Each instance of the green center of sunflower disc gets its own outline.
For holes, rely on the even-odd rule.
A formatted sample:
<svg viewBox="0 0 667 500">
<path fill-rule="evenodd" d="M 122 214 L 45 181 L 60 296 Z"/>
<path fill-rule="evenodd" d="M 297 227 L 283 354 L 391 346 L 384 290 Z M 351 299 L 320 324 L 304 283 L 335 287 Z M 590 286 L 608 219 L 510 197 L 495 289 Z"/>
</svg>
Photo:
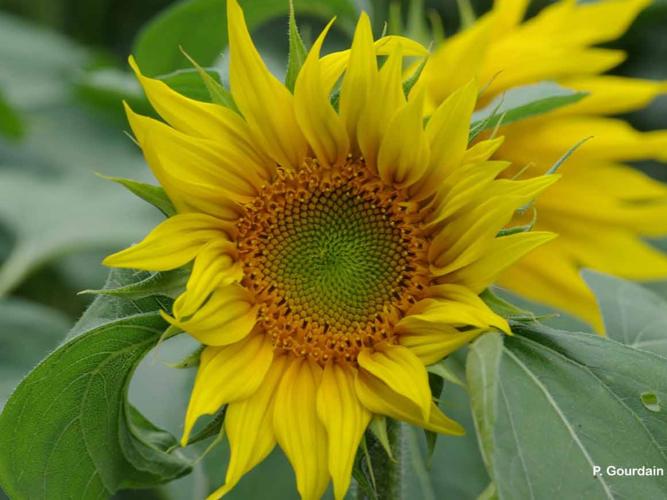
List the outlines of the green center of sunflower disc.
<svg viewBox="0 0 667 500">
<path fill-rule="evenodd" d="M 347 326 L 353 323 L 364 323 L 383 308 L 384 304 L 390 300 L 400 283 L 406 262 L 407 250 L 403 244 L 401 232 L 384 208 L 342 187 L 328 192 L 315 192 L 306 200 L 287 205 L 277 214 L 275 226 L 270 230 L 270 238 L 266 247 L 266 272 L 284 293 L 284 298 L 295 312 L 300 311 L 331 325 Z"/>
</svg>

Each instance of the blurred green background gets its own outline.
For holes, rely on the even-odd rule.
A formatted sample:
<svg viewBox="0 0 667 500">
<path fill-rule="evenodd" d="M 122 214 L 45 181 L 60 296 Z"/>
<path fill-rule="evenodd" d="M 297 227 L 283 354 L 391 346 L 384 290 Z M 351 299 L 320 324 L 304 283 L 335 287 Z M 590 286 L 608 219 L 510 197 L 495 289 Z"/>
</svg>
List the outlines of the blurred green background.
<svg viewBox="0 0 667 500">
<path fill-rule="evenodd" d="M 161 219 L 159 213 L 116 185 L 94 174 L 151 180 L 139 151 L 126 134 L 128 127 L 122 114 L 121 99 L 128 99 L 138 110 L 149 112 L 138 85 L 127 71 L 127 54 L 138 51 L 145 70 L 155 76 L 190 67 L 176 48 L 180 42 L 201 64 L 216 69 L 225 81 L 224 56 L 224 0 L 195 0 L 179 2 L 164 0 L 0 0 L 0 313 L 4 320 L 0 329 L 0 409 L 19 379 L 62 339 L 93 297 L 77 294 L 80 290 L 102 288 L 107 271 L 99 264 L 104 255 L 137 241 Z M 467 439 L 441 438 L 435 452 L 436 469 L 447 474 L 429 472 L 421 459 L 422 438 L 409 431 L 413 471 L 408 486 L 417 498 L 468 498 L 476 498 L 488 484 L 477 450 L 464 391 L 454 386 L 445 392 L 450 415 L 464 422 L 470 431 Z M 144 361 L 132 386 L 131 399 L 157 424 L 179 435 L 192 373 L 165 366 L 190 346 L 184 338 L 164 346 Z M 629 60 L 615 71 L 622 74 L 667 80 L 667 1 L 660 0 L 644 12 L 624 38 L 612 44 L 629 52 Z M 303 34 L 311 39 L 333 13 L 340 17 L 327 48 L 346 45 L 359 8 L 371 11 L 378 35 L 390 12 L 389 1 L 296 1 Z M 287 57 L 287 0 L 254 0 L 254 33 L 271 69 L 282 75 Z M 123 498 L 199 498 L 223 480 L 225 456 L 224 445 L 202 460 L 192 476 L 175 482 L 163 491 L 122 494 Z M 230 498 L 256 498 L 261 487 L 262 498 L 294 498 L 293 476 L 281 455 L 276 454 L 247 478 Z M 446 33 L 454 33 L 460 24 L 456 0 L 430 0 L 425 3 L 405 1 L 392 9 L 401 12 L 412 35 L 429 42 L 426 19 L 437 13 Z M 667 128 L 667 98 L 660 98 L 649 108 L 627 117 L 640 130 Z M 202 88 L 191 71 L 172 73 L 171 82 L 194 97 Z M 645 164 L 641 168 L 667 181 L 664 166 Z M 479 15 L 489 8 L 490 1 L 473 1 L 474 9 Z M 545 2 L 536 2 L 530 9 L 535 12 Z M 267 494 L 265 480 L 273 486 Z"/>
</svg>

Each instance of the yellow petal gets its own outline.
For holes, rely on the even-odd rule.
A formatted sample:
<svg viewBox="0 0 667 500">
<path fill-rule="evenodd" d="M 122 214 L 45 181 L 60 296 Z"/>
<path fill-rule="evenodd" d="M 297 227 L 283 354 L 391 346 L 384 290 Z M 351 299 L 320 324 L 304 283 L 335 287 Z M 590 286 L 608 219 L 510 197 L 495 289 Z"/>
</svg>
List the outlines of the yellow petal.
<svg viewBox="0 0 667 500">
<path fill-rule="evenodd" d="M 228 236 L 229 224 L 210 216 L 202 214 L 178 214 L 162 222 L 141 242 L 104 259 L 103 264 L 110 267 L 133 268 L 154 271 L 164 271 L 178 268 L 191 261 L 206 244 L 212 241 L 219 240 L 228 241 Z"/>
<path fill-rule="evenodd" d="M 527 8 L 529 4 L 529 0 L 495 0 L 493 4 L 493 11 L 495 28 L 497 33 L 501 35 L 505 32 L 510 30 L 520 24 L 526 13 Z"/>
<path fill-rule="evenodd" d="M 573 222 L 566 227 L 561 223 L 562 228 L 560 234 L 563 241 L 573 258 L 582 267 L 592 268 L 605 273 L 623 277 L 634 280 L 663 279 L 667 276 L 667 256 L 662 252 L 641 240 L 631 229 L 607 227 L 603 230 L 591 231 L 589 224 Z"/>
<path fill-rule="evenodd" d="M 349 151 L 349 140 L 344 126 L 340 118 L 330 103 L 329 97 L 330 88 L 323 87 L 320 60 L 320 52 L 322 44 L 333 22 L 332 20 L 326 27 L 313 45 L 299 73 L 295 86 L 295 102 L 296 116 L 300 126 L 310 145 L 321 164 L 328 166 L 339 164 L 345 160 Z"/>
<path fill-rule="evenodd" d="M 579 274 L 579 266 L 570 255 L 566 245 L 562 244 L 562 235 L 555 240 L 533 251 L 516 264 L 505 271 L 498 279 L 499 284 L 526 298 L 564 310 L 592 324 L 597 332 L 603 332 L 603 322 L 594 296 Z"/>
<path fill-rule="evenodd" d="M 490 82 L 485 91 L 485 103 L 503 91 L 516 86 L 547 80 L 557 80 L 574 75 L 589 75 L 604 72 L 620 64 L 626 58 L 623 51 L 596 48 L 582 49 L 553 45 L 552 39 L 544 38 L 537 40 L 519 38 L 503 44 L 492 44 L 484 67 L 479 76 L 480 82 Z"/>
<path fill-rule="evenodd" d="M 173 90 L 162 81 L 146 77 L 142 75 L 134 59 L 130 56 L 129 62 L 143 88 L 150 103 L 160 115 L 171 125 L 180 131 L 192 136 L 216 140 L 234 147 L 246 157 L 248 163 L 264 166 L 268 173 L 272 172 L 270 161 L 252 141 L 250 135 L 250 130 L 243 118 L 233 111 L 217 104 L 205 103 L 188 98 Z"/>
<path fill-rule="evenodd" d="M 255 393 L 262 382 L 273 358 L 273 347 L 269 335 L 258 334 L 232 345 L 224 347 L 215 347 L 207 346 L 202 353 L 201 361 L 195 381 L 186 415 L 184 432 L 181 441 L 182 446 L 187 445 L 192 428 L 199 417 L 208 414 L 214 414 L 222 405 L 235 401 L 246 399 Z"/>
<path fill-rule="evenodd" d="M 428 365 L 438 362 L 446 356 L 472 341 L 484 331 L 483 329 L 460 331 L 450 325 L 421 321 L 401 323 L 397 330 L 400 344 L 408 349 L 419 358 L 424 365 Z"/>
<path fill-rule="evenodd" d="M 419 407 L 403 396 L 395 392 L 379 379 L 363 370 L 359 370 L 355 382 L 355 388 L 358 396 L 363 405 L 374 414 L 383 415 L 421 427 L 431 431 L 445 434 L 464 435 L 464 430 L 459 424 L 445 416 L 435 404 L 431 403 L 428 421 L 423 419 L 423 413 Z"/>
<path fill-rule="evenodd" d="M 391 120 L 399 108 L 403 107 L 406 101 L 402 83 L 401 71 L 403 59 L 402 53 L 399 46 L 389 57 L 379 72 L 375 87 L 371 92 L 365 107 L 361 114 L 357 135 L 360 149 L 366 162 L 371 168 L 375 169 L 378 152 L 380 145 Z"/>
<path fill-rule="evenodd" d="M 239 205 L 228 196 L 225 191 L 192 178 L 189 171 L 180 168 L 175 171 L 168 168 L 162 162 L 163 156 L 158 150 L 151 140 L 145 140 L 152 125 L 153 119 L 136 114 L 125 104 L 128 120 L 137 139 L 140 143 L 147 163 L 179 213 L 192 212 L 201 212 L 225 220 L 237 220 L 241 212 Z M 181 176 L 186 172 L 185 177 Z"/>
<path fill-rule="evenodd" d="M 562 115 L 585 114 L 591 115 L 598 114 L 608 115 L 625 113 L 646 107 L 654 98 L 663 93 L 667 92 L 667 82 L 646 80 L 608 75 L 572 78 L 559 82 L 565 87 L 587 92 L 590 94 L 580 101 L 570 105 L 561 107 L 554 112 Z"/>
<path fill-rule="evenodd" d="M 475 261 L 483 255 L 500 229 L 508 223 L 516 209 L 522 205 L 517 200 L 510 198 L 492 198 L 470 208 L 469 213 L 448 222 L 434 239 L 429 249 L 429 259 L 431 263 L 431 272 L 436 276 L 441 276 L 455 271 Z"/>
<path fill-rule="evenodd" d="M 328 452 L 329 456 L 328 463 L 329 471 L 333 480 L 335 498 L 339 500 L 344 498 L 350 484 L 353 464 L 360 441 L 371 417 L 370 413 L 358 400 L 354 386 L 354 371 L 350 368 L 344 368 L 335 364 L 327 364 L 324 369 L 317 395 L 317 409 L 319 418 L 327 432 L 329 447 Z"/>
<path fill-rule="evenodd" d="M 474 108 L 477 95 L 477 86 L 474 80 L 452 94 L 433 114 L 428 122 L 427 133 L 431 146 L 432 154 L 431 163 L 432 167 L 447 171 L 459 165 L 467 149 L 470 119 Z"/>
<path fill-rule="evenodd" d="M 410 309 L 405 317 L 399 321 L 396 327 L 398 332 L 420 331 L 429 327 L 429 323 L 435 327 L 442 325 L 461 327 L 473 327 L 485 329 L 495 328 L 510 334 L 510 329 L 506 320 L 491 310 L 476 293 L 463 286 L 455 284 L 435 285 L 429 289 L 430 298 L 423 299 Z"/>
<path fill-rule="evenodd" d="M 563 116 L 549 119 L 528 120 L 514 124 L 504 130 L 506 140 L 497 155 L 518 164 L 537 163 L 540 168 L 547 169 L 569 149 L 584 138 L 592 137 L 573 153 L 572 159 L 578 162 L 632 160 L 654 159 L 667 162 L 667 131 L 638 132 L 624 121 L 603 117 Z"/>
<path fill-rule="evenodd" d="M 353 149 L 357 149 L 357 129 L 360 118 L 371 92 L 375 87 L 378 73 L 376 55 L 370 21 L 367 15 L 362 12 L 358 22 L 351 48 L 348 68 L 342 86 L 340 100 L 340 115 L 346 127 Z"/>
<path fill-rule="evenodd" d="M 411 39 L 402 36 L 390 35 L 381 38 L 374 43 L 375 52 L 377 56 L 386 56 L 390 55 L 398 50 L 405 56 L 427 57 L 429 53 L 427 49 L 417 42 Z M 336 82 L 349 64 L 350 56 L 350 49 L 334 52 L 326 55 L 321 59 L 324 87 L 330 89 Z"/>
<path fill-rule="evenodd" d="M 504 137 L 502 136 L 493 139 L 480 141 L 467 150 L 462 160 L 462 164 L 477 163 L 487 161 L 498 149 L 504 143 Z"/>
<path fill-rule="evenodd" d="M 645 195 L 650 195 L 652 188 L 656 193 L 660 187 L 664 193 L 656 200 L 649 199 L 625 200 L 613 192 L 615 182 L 617 192 L 622 193 L 624 186 L 617 183 L 628 179 L 628 190 L 631 194 L 632 180 L 639 180 L 633 175 L 621 175 L 619 179 L 596 180 L 599 173 L 594 176 L 581 175 L 573 170 L 568 170 L 564 177 L 564 182 L 559 183 L 541 197 L 536 206 L 540 215 L 539 223 L 543 228 L 547 224 L 556 224 L 559 231 L 567 231 L 572 220 L 581 225 L 585 224 L 596 228 L 596 232 L 610 230 L 625 229 L 637 235 L 661 237 L 667 233 L 667 197 L 665 193 L 667 186 L 648 179 L 637 187 L 646 187 Z M 610 171 L 609 175 L 624 173 L 643 175 L 633 169 L 627 168 L 623 170 Z M 605 185 L 610 186 L 608 190 L 603 189 Z"/>
<path fill-rule="evenodd" d="M 273 423 L 276 439 L 287 456 L 295 472 L 298 492 L 303 500 L 313 500 L 320 499 L 326 489 L 329 480 L 328 463 L 328 441 L 326 431 L 318 417 L 316 406 L 317 392 L 322 375 L 322 369 L 313 361 L 297 359 L 292 361 L 277 390 Z"/>
<path fill-rule="evenodd" d="M 273 409 L 275 392 L 288 364 L 288 358 L 284 356 L 274 356 L 273 362 L 260 386 L 252 396 L 247 399 L 230 403 L 225 416 L 224 428 L 229 442 L 230 452 L 230 458 L 226 473 L 225 484 L 211 494 L 207 500 L 218 499 L 229 492 L 238 482 L 242 476 L 267 457 L 276 444 L 273 428 Z"/>
<path fill-rule="evenodd" d="M 421 179 L 428 165 L 429 157 L 429 144 L 423 127 L 424 92 L 420 92 L 410 98 L 407 104 L 395 114 L 388 126 L 378 152 L 378 171 L 380 176 L 387 184 L 405 187 L 410 186 Z"/>
<path fill-rule="evenodd" d="M 230 79 L 231 91 L 240 110 L 253 131 L 258 143 L 264 146 L 268 155 L 276 162 L 285 167 L 297 168 L 303 163 L 307 150 L 307 143 L 297 123 L 294 108 L 293 97 L 288 90 L 266 67 L 252 41 L 246 25 L 243 13 L 236 0 L 228 0 L 227 7 L 230 60 Z"/>
<path fill-rule="evenodd" d="M 220 287 L 229 285 L 234 282 L 239 282 L 243 276 L 243 270 L 237 259 L 235 248 L 232 244 L 223 240 L 211 242 L 204 247 L 196 257 L 194 265 L 186 286 L 186 292 L 182 301 L 179 305 L 179 317 L 186 317 L 194 314 L 214 290 Z"/>
<path fill-rule="evenodd" d="M 438 277 L 455 271 L 470 264 L 481 257 L 494 239 L 499 230 L 509 222 L 516 209 L 520 208 L 559 179 L 557 175 L 539 177 L 525 181 L 514 181 L 503 179 L 494 181 L 489 188 L 480 192 L 480 200 L 472 200 L 468 211 L 446 225 L 434 239 L 429 250 L 429 259 L 431 263 L 431 272 Z"/>
<path fill-rule="evenodd" d="M 645 0 L 619 2 L 610 1 L 578 6 L 574 1 L 563 1 L 555 3 L 521 25 L 509 30 L 502 27 L 504 13 L 495 9 L 492 15 L 494 26 L 494 40 L 489 46 L 484 63 L 478 75 L 482 82 L 492 81 L 486 93 L 489 97 L 511 87 L 526 83 L 599 73 L 609 69 L 623 60 L 623 52 L 592 48 L 588 46 L 618 37 L 627 27 Z"/>
<path fill-rule="evenodd" d="M 568 162 L 563 170 L 566 174 L 562 182 L 569 186 L 571 182 L 575 182 L 579 186 L 591 187 L 598 192 L 603 193 L 619 200 L 645 202 L 650 200 L 667 199 L 667 184 L 657 181 L 636 169 L 622 164 L 606 162 L 590 162 L 580 163 L 574 160 L 572 163 Z M 550 198 L 550 190 L 542 196 Z"/>
<path fill-rule="evenodd" d="M 492 182 L 498 175 L 509 167 L 510 162 L 492 161 L 487 161 L 480 163 L 474 163 L 462 166 L 445 179 L 431 205 L 433 209 L 432 213 L 427 215 L 428 226 L 434 226 L 460 212 L 469 209 L 470 202 L 478 197 L 480 193 L 487 190 Z"/>
<path fill-rule="evenodd" d="M 649 4 L 650 0 L 625 0 L 623 1 L 604 1 L 583 4 L 573 1 L 563 1 L 557 2 L 542 10 L 537 16 L 525 22 L 517 36 L 527 36 L 535 34 L 544 37 L 552 37 L 562 44 L 582 46 L 596 44 L 613 40 L 621 36 L 628 28 L 639 12 Z"/>
<path fill-rule="evenodd" d="M 193 185 L 205 186 L 212 191 L 217 190 L 220 194 L 242 203 L 250 201 L 256 197 L 260 187 L 265 181 L 264 172 L 260 167 L 249 162 L 232 144 L 189 136 L 178 131 L 159 121 L 137 115 L 129 111 L 128 117 L 142 149 L 151 148 L 151 157 L 156 159 L 155 163 L 167 172 L 170 177 L 174 178 L 174 183 L 184 182 Z"/>
<path fill-rule="evenodd" d="M 417 184 L 413 190 L 416 196 L 423 198 L 434 192 L 445 177 L 460 165 L 467 149 L 469 133 L 469 125 L 477 94 L 477 87 L 474 82 L 470 82 L 464 87 L 456 91 L 439 106 L 431 117 L 426 128 L 426 133 L 430 146 L 431 153 L 427 172 L 422 180 Z"/>
<path fill-rule="evenodd" d="M 464 285 L 476 293 L 480 293 L 494 282 L 503 271 L 515 263 L 525 255 L 540 246 L 554 239 L 557 235 L 551 232 L 535 231 L 516 234 L 495 238 L 483 256 L 474 262 L 448 276 L 447 281 Z"/>
<path fill-rule="evenodd" d="M 608 1 L 580 4 L 573 1 L 563 1 L 555 3 L 524 23 L 518 24 L 525 13 L 527 2 L 523 0 L 496 1 L 492 12 L 479 20 L 471 28 L 452 37 L 437 50 L 426 69 L 424 81 L 436 106 L 465 81 L 476 76 L 485 90 L 483 101 L 487 102 L 494 96 L 509 88 L 534 82 L 592 75 L 603 72 L 619 64 L 624 58 L 623 52 L 589 47 L 591 45 L 612 40 L 619 37 L 627 28 L 639 11 L 647 5 L 648 0 Z M 458 70 L 453 75 L 441 71 L 441 67 L 454 67 Z"/>
<path fill-rule="evenodd" d="M 206 345 L 219 346 L 227 345 L 237 342 L 249 334 L 256 322 L 257 308 L 250 293 L 237 283 L 215 289 L 206 303 L 195 313 L 189 318 L 181 314 L 183 305 L 187 305 L 187 290 L 174 302 L 173 310 L 174 318 L 163 313 L 163 317 L 171 324 L 178 327 Z"/>
<path fill-rule="evenodd" d="M 428 422 L 432 399 L 426 370 L 420 360 L 409 350 L 401 346 L 383 344 L 372 349 L 364 349 L 359 353 L 358 362 L 362 368 L 387 384 L 391 389 L 409 400 L 420 408 L 424 420 Z"/>
<path fill-rule="evenodd" d="M 178 212 L 180 213 L 189 211 L 188 204 L 184 201 L 187 197 L 182 191 L 180 182 L 172 176 L 168 170 L 164 168 L 157 158 L 157 154 L 154 148 L 148 148 L 145 144 L 142 148 L 147 163 L 153 173 Z M 140 145 L 145 143 L 145 130 L 149 123 L 150 118 L 136 114 L 124 100 L 123 104 L 128 120 L 134 135 Z"/>
<path fill-rule="evenodd" d="M 488 16 L 478 21 L 469 28 L 452 36 L 441 45 L 428 60 L 420 80 L 427 88 L 433 110 L 450 96 L 478 76 L 486 54 L 493 28 L 492 19 Z M 486 86 L 490 81 L 483 79 L 479 81 L 482 87 Z M 443 71 L 443 68 L 457 68 L 452 71 Z"/>
<path fill-rule="evenodd" d="M 411 38 L 394 35 L 389 35 L 381 38 L 375 42 L 375 48 L 378 56 L 386 56 L 390 55 L 398 49 L 405 56 L 425 57 L 429 56 L 429 51 L 422 45 Z"/>
</svg>

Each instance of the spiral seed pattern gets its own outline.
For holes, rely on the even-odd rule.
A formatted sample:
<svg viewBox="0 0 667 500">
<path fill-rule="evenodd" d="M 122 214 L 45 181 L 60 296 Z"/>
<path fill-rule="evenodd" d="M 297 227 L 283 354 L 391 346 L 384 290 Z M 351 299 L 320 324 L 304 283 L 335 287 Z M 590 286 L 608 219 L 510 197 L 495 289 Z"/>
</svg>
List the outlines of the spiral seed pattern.
<svg viewBox="0 0 667 500">
<path fill-rule="evenodd" d="M 360 348 L 393 338 L 392 326 L 405 310 L 418 299 L 426 284 L 425 241 L 420 235 L 417 212 L 400 191 L 386 186 L 361 163 L 356 161 L 334 171 L 313 164 L 294 174 L 282 174 L 278 180 L 263 189 L 260 197 L 248 207 L 239 224 L 239 249 L 244 269 L 244 285 L 254 291 L 260 302 L 260 322 L 273 337 L 276 347 L 323 362 L 332 359 L 354 362 Z"/>
</svg>

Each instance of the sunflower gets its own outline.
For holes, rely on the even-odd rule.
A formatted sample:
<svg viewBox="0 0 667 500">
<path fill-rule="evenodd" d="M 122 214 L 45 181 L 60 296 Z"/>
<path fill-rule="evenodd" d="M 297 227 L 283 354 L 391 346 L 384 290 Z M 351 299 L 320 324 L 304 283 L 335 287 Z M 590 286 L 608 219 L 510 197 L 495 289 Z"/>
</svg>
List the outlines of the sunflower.
<svg viewBox="0 0 667 500">
<path fill-rule="evenodd" d="M 494 155 L 493 159 L 510 161 L 518 167 L 504 171 L 506 176 L 521 173 L 526 177 L 543 174 L 567 150 L 586 137 L 590 137 L 561 168 L 562 180 L 537 201 L 537 228 L 560 234 L 558 239 L 536 250 L 499 277 L 500 284 L 528 298 L 563 309 L 588 322 L 599 332 L 604 329 L 595 299 L 578 272 L 584 267 L 634 280 L 654 280 L 667 278 L 667 257 L 642 239 L 667 235 L 667 186 L 626 165 L 627 161 L 646 160 L 667 161 L 667 131 L 638 132 L 622 120 L 607 116 L 640 109 L 667 88 L 665 83 L 601 74 L 623 61 L 624 52 L 593 46 L 616 39 L 625 32 L 635 17 L 649 2 L 645 0 L 611 0 L 579 4 L 572 0 L 560 1 L 544 9 L 534 17 L 522 22 L 528 2 L 524 0 L 497 0 L 492 10 L 469 28 L 443 43 L 430 58 L 421 82 L 427 90 L 427 106 L 432 109 L 454 92 L 460 82 L 476 76 L 486 88 L 482 105 L 511 87 L 546 80 L 558 81 L 563 86 L 590 93 L 580 101 L 547 114 L 503 127 L 504 143 Z M 450 66 L 458 67 L 456 72 L 443 71 Z"/>
<path fill-rule="evenodd" d="M 298 75 L 293 94 L 267 70 L 250 37 L 239 4 L 228 1 L 231 92 L 238 110 L 185 98 L 160 81 L 143 76 L 133 59 L 129 60 L 150 102 L 166 123 L 127 111 L 131 127 L 150 167 L 178 210 L 139 243 L 104 260 L 109 266 L 162 271 L 193 264 L 187 287 L 164 318 L 205 345 L 186 416 L 182 445 L 186 445 L 196 420 L 227 405 L 224 427 L 231 449 L 225 484 L 210 496 L 218 499 L 280 444 L 295 471 L 298 491 L 303 498 L 320 498 L 332 478 L 335 498 L 342 498 L 349 487 L 355 452 L 372 416 L 384 415 L 441 433 L 462 434 L 463 428 L 442 413 L 431 397 L 426 368 L 490 328 L 509 333 L 508 323 L 485 305 L 479 295 L 500 272 L 554 235 L 543 231 L 497 236 L 516 211 L 557 180 L 555 175 L 520 181 L 495 179 L 510 163 L 487 160 L 501 143 L 497 138 L 468 147 L 469 124 L 477 96 L 476 84 L 468 82 L 443 102 L 424 125 L 424 92 L 404 94 L 401 71 L 404 56 L 426 56 L 425 48 L 403 37 L 386 37 L 374 42 L 368 17 L 361 14 L 350 50 L 319 57 L 330 23 L 314 43 Z"/>
</svg>

